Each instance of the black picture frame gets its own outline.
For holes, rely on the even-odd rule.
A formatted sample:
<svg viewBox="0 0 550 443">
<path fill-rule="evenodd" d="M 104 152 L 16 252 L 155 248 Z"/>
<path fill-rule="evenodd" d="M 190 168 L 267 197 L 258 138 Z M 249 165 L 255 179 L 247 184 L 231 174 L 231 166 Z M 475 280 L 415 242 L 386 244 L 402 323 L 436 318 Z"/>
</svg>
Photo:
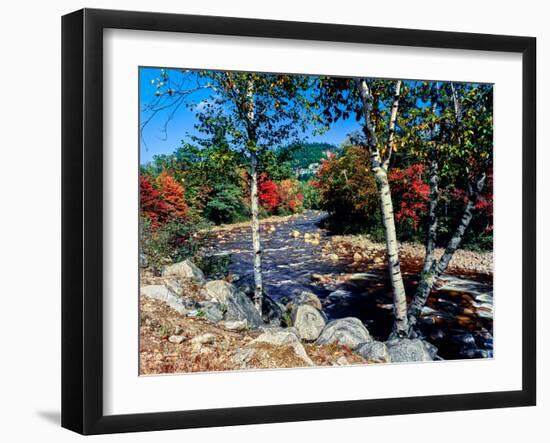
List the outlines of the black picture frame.
<svg viewBox="0 0 550 443">
<path fill-rule="evenodd" d="M 536 131 L 536 38 L 524 37 L 431 31 L 220 17 L 84 9 L 64 16 L 62 20 L 62 426 L 83 434 L 95 434 L 312 420 L 536 405 Z M 418 47 L 510 52 L 522 54 L 522 155 L 523 161 L 522 242 L 522 390 L 493 392 L 299 404 L 291 404 L 107 416 L 103 412 L 103 318 L 102 278 L 103 256 L 103 146 L 103 30 L 108 28 L 293 39 Z"/>
</svg>

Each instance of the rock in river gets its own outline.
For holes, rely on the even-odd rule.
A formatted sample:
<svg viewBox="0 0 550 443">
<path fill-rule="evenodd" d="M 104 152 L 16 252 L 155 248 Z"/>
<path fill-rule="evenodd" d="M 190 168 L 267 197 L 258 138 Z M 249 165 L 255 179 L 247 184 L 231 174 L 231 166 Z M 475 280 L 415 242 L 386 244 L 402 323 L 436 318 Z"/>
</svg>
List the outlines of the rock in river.
<svg viewBox="0 0 550 443">
<path fill-rule="evenodd" d="M 302 305 L 306 304 L 311 306 L 320 311 L 322 311 L 322 307 L 321 303 L 319 299 L 316 295 L 311 292 L 303 291 L 291 301 L 293 305 Z"/>
<path fill-rule="evenodd" d="M 328 323 L 317 340 L 317 344 L 325 344 L 338 343 L 353 349 L 359 346 L 360 344 L 370 342 L 372 339 L 367 329 L 360 320 L 354 317 L 345 318 L 334 320 Z"/>
<path fill-rule="evenodd" d="M 292 323 L 298 332 L 299 337 L 303 340 L 309 341 L 313 341 L 317 339 L 325 326 L 325 320 L 319 311 L 312 306 L 306 304 L 294 306 L 292 313 Z"/>
<path fill-rule="evenodd" d="M 184 261 L 173 264 L 165 267 L 163 271 L 163 276 L 176 276 L 180 277 L 189 278 L 201 283 L 205 282 L 205 277 L 202 271 L 194 264 L 189 260 L 184 260 Z"/>
</svg>

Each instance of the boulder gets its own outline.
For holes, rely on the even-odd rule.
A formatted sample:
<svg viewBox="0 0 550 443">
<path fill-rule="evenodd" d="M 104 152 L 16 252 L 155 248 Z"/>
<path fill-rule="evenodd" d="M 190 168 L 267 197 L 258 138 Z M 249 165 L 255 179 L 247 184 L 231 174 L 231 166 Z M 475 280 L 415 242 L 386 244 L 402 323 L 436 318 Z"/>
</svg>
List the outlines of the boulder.
<svg viewBox="0 0 550 443">
<path fill-rule="evenodd" d="M 288 346 L 292 347 L 297 356 L 309 366 L 313 366 L 314 364 L 307 354 L 297 335 L 293 332 L 288 330 L 276 328 L 271 328 L 263 330 L 265 331 L 257 338 L 250 342 L 250 346 L 259 343 L 266 343 L 278 346 Z"/>
<path fill-rule="evenodd" d="M 387 363 L 391 361 L 391 359 L 387 347 L 383 342 L 372 340 L 372 341 L 359 345 L 355 351 L 357 353 L 363 357 L 369 362 L 382 363 Z"/>
<path fill-rule="evenodd" d="M 203 293 L 206 298 L 211 301 L 219 303 L 223 305 L 227 305 L 227 299 L 235 294 L 237 290 L 234 285 L 226 281 L 222 280 L 214 280 L 206 283 L 203 287 Z"/>
<path fill-rule="evenodd" d="M 194 264 L 188 259 L 181 262 L 166 266 L 163 271 L 163 276 L 174 276 L 193 279 L 199 283 L 205 283 L 205 278 L 204 273 Z"/>
<path fill-rule="evenodd" d="M 264 324 L 261 316 L 250 298 L 242 292 L 237 291 L 227 298 L 225 306 L 226 307 L 225 320 L 235 321 L 236 320 L 246 320 L 249 326 L 254 327 L 260 326 Z"/>
<path fill-rule="evenodd" d="M 145 254 L 141 253 L 139 255 L 139 267 L 142 268 L 147 268 L 148 264 L 148 260 Z"/>
<path fill-rule="evenodd" d="M 422 339 L 394 339 L 387 342 L 385 342 L 392 362 L 413 362 L 432 361 L 433 359 L 432 355 L 433 351 Z"/>
<path fill-rule="evenodd" d="M 262 305 L 262 318 L 265 323 L 275 326 L 280 326 L 282 321 L 283 315 L 285 311 L 285 307 L 270 297 L 266 294 L 264 294 Z"/>
<path fill-rule="evenodd" d="M 328 323 L 317 340 L 317 345 L 337 343 L 348 347 L 354 349 L 360 345 L 360 344 L 370 342 L 372 339 L 367 329 L 359 319 L 351 317 L 334 320 Z"/>
<path fill-rule="evenodd" d="M 308 304 L 295 306 L 292 310 L 292 323 L 298 332 L 298 335 L 300 339 L 308 341 L 313 341 L 317 339 L 325 327 L 325 321 L 319 310 Z"/>
<path fill-rule="evenodd" d="M 303 291 L 291 301 L 293 305 L 306 305 L 304 304 L 310 305 L 316 309 L 322 312 L 322 306 L 321 302 L 318 297 L 313 292 Z"/>
<path fill-rule="evenodd" d="M 353 297 L 353 293 L 349 291 L 341 289 L 339 289 L 332 292 L 328 295 L 327 300 L 328 300 L 333 303 L 339 303 L 347 299 L 349 299 Z"/>
<path fill-rule="evenodd" d="M 204 314 L 208 321 L 214 323 L 218 323 L 223 319 L 224 315 L 224 309 L 221 304 L 209 301 L 199 302 L 200 309 Z"/>
<path fill-rule="evenodd" d="M 178 297 L 167 288 L 162 285 L 148 285 L 140 287 L 140 295 L 158 300 L 163 302 L 181 314 L 186 314 L 188 311 L 184 304 L 182 299 Z"/>
</svg>

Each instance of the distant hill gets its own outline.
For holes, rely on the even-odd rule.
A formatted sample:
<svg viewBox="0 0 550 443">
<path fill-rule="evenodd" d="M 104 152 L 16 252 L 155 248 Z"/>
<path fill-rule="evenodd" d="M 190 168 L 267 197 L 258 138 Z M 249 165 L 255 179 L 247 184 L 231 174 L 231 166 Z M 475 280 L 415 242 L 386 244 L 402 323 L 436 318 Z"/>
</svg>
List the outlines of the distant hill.
<svg viewBox="0 0 550 443">
<path fill-rule="evenodd" d="M 296 176 L 303 179 L 307 179 L 314 175 L 321 161 L 326 158 L 326 152 L 339 152 L 340 148 L 330 143 L 318 143 L 312 142 L 310 143 L 298 143 L 285 146 L 279 149 L 278 156 L 280 160 L 289 162 L 292 169 Z"/>
</svg>

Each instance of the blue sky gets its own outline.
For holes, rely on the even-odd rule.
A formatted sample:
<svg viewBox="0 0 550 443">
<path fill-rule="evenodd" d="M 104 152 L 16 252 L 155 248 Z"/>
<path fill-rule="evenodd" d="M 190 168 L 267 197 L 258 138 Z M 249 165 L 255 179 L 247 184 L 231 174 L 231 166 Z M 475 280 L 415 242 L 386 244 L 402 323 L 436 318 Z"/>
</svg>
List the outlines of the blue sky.
<svg viewBox="0 0 550 443">
<path fill-rule="evenodd" d="M 193 111 L 182 105 L 174 113 L 170 119 L 173 108 L 167 108 L 157 113 L 145 126 L 140 141 L 140 163 L 144 164 L 152 160 L 154 155 L 163 154 L 171 154 L 180 146 L 182 141 L 188 141 L 188 136 L 197 133 L 193 125 L 197 122 Z M 326 142 L 339 146 L 350 132 L 359 129 L 359 124 L 353 119 L 339 121 L 331 125 L 331 129 L 321 135 L 316 135 L 310 130 L 306 133 L 308 142 Z M 140 119 L 142 124 L 151 114 L 144 111 L 144 106 L 155 99 L 156 86 L 150 82 L 159 77 L 161 72 L 161 68 L 140 68 L 139 72 L 140 78 Z M 213 92 L 203 90 L 195 92 L 189 97 L 188 101 L 197 103 L 211 96 Z M 182 77 L 175 70 L 173 75 L 169 77 L 173 78 Z M 166 124 L 166 131 L 163 130 Z M 172 72 L 167 70 L 169 74 Z"/>
</svg>

